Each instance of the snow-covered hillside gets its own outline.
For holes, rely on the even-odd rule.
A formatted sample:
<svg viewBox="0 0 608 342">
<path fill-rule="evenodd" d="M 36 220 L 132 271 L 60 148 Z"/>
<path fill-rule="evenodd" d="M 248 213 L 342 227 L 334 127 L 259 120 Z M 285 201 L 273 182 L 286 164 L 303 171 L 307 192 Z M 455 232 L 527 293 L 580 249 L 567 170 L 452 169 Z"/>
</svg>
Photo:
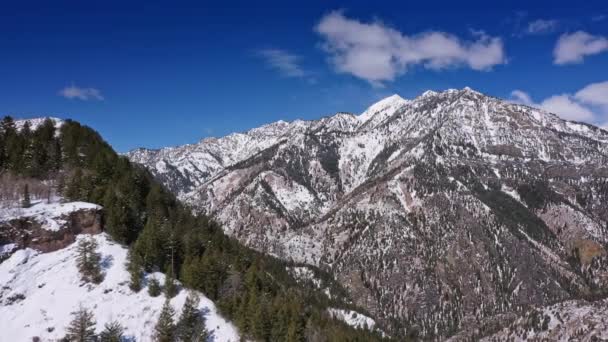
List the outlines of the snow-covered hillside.
<svg viewBox="0 0 608 342">
<path fill-rule="evenodd" d="M 43 200 L 38 200 L 32 201 L 32 205 L 26 209 L 16 205 L 6 208 L 0 208 L 0 223 L 20 218 L 33 220 L 39 223 L 44 230 L 57 231 L 66 225 L 66 217 L 71 213 L 81 210 L 101 210 L 101 206 L 95 204 L 84 202 L 62 202 L 62 198 L 55 198 L 50 204 Z"/>
<path fill-rule="evenodd" d="M 93 237 L 98 243 L 105 275 L 103 282 L 98 285 L 82 282 L 76 266 L 76 243 L 61 250 L 43 254 L 30 249 L 19 250 L 6 260 L 0 264 L 0 339 L 4 341 L 29 341 L 36 335 L 46 342 L 63 337 L 72 318 L 71 313 L 77 310 L 80 305 L 93 311 L 99 332 L 108 321 L 117 320 L 126 327 L 126 335 L 140 341 L 151 341 L 154 326 L 165 299 L 163 295 L 154 298 L 149 296 L 146 287 L 136 294 L 128 288 L 129 275 L 125 269 L 125 263 L 127 251 L 124 247 L 111 241 L 106 234 L 100 234 Z M 213 333 L 213 341 L 238 341 L 239 337 L 236 328 L 219 315 L 213 303 L 199 292 L 200 302 L 199 307 L 205 318 L 207 329 Z M 178 315 L 188 294 L 188 290 L 182 289 L 177 296 L 171 299 L 171 303 Z M 162 278 L 162 274 L 157 274 L 150 275 Z M 86 235 L 80 235 L 78 239 L 83 239 Z"/>
</svg>

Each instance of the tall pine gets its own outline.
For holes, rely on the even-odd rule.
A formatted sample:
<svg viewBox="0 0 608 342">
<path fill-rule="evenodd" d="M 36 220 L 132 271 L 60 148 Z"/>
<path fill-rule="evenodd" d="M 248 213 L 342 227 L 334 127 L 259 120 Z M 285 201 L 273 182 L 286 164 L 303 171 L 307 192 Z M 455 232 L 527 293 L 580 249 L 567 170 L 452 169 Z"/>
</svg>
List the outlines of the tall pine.
<svg viewBox="0 0 608 342">
<path fill-rule="evenodd" d="M 95 322 L 93 313 L 80 305 L 78 311 L 74 312 L 73 315 L 74 317 L 67 329 L 67 334 L 66 339 L 71 342 L 92 342 L 96 341 L 95 326 Z"/>
<path fill-rule="evenodd" d="M 25 208 L 29 208 L 31 205 L 30 195 L 29 190 L 29 186 L 27 183 L 24 185 L 23 192 L 22 207 Z"/>
<path fill-rule="evenodd" d="M 142 288 L 143 276 L 143 265 L 142 260 L 138 253 L 132 248 L 130 248 L 127 255 L 127 259 L 126 268 L 130 275 L 129 284 L 130 289 L 135 292 L 139 292 Z"/>
<path fill-rule="evenodd" d="M 209 338 L 209 333 L 205 326 L 205 322 L 198 308 L 199 303 L 199 299 L 197 295 L 193 293 L 190 293 L 185 302 L 179 319 L 177 325 L 177 334 L 180 342 L 204 342 Z"/>
<path fill-rule="evenodd" d="M 159 318 L 155 327 L 154 341 L 159 342 L 174 342 L 176 335 L 176 327 L 174 321 L 175 312 L 170 303 L 168 298 L 164 304 L 160 313 Z"/>
<path fill-rule="evenodd" d="M 77 266 L 81 274 L 82 280 L 86 282 L 92 282 L 98 284 L 103 280 L 103 275 L 101 271 L 101 257 L 97 251 L 97 243 L 95 239 L 88 237 L 89 238 L 84 238 L 79 241 L 77 249 Z"/>
</svg>

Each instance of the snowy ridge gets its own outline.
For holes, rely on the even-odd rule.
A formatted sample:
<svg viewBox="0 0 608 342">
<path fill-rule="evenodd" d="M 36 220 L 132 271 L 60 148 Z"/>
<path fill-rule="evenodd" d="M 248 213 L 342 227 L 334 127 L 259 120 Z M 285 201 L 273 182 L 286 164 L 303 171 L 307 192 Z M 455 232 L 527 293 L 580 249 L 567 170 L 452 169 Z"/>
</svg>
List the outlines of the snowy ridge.
<svg viewBox="0 0 608 342">
<path fill-rule="evenodd" d="M 398 95 L 394 94 L 372 105 L 365 111 L 356 118 L 361 122 L 361 126 L 365 125 L 369 126 L 373 126 L 380 123 L 393 114 L 399 109 L 409 103 L 409 101 L 405 100 Z"/>
<path fill-rule="evenodd" d="M 100 285 L 83 284 L 76 266 L 76 244 L 55 252 L 42 254 L 30 249 L 20 250 L 0 264 L 0 318 L 0 330 L 5 341 L 29 341 L 36 335 L 43 341 L 55 340 L 63 337 L 72 318 L 71 313 L 77 310 L 81 304 L 95 314 L 98 333 L 106 323 L 116 319 L 126 328 L 125 335 L 141 341 L 151 341 L 155 324 L 165 299 L 163 295 L 155 298 L 149 296 L 146 287 L 136 294 L 128 288 L 129 275 L 125 268 L 127 249 L 113 242 L 104 233 L 93 237 L 97 241 L 105 277 Z M 213 336 L 213 341 L 238 341 L 239 337 L 236 328 L 219 315 L 214 304 L 202 294 L 198 293 L 200 300 L 199 308 L 206 319 L 206 326 Z M 182 307 L 188 294 L 186 289 L 182 289 L 177 296 L 171 299 L 171 304 L 178 314 Z M 162 274 L 158 274 L 150 275 L 162 279 Z M 82 234 L 79 239 L 86 238 Z"/>
<path fill-rule="evenodd" d="M 30 129 L 33 131 L 35 130 L 43 124 L 46 119 L 50 119 L 55 125 L 56 129 L 60 128 L 63 124 L 64 120 L 54 117 L 37 117 L 39 118 L 25 119 L 19 119 L 14 121 L 16 130 L 21 130 L 27 121 L 30 125 Z"/>
</svg>

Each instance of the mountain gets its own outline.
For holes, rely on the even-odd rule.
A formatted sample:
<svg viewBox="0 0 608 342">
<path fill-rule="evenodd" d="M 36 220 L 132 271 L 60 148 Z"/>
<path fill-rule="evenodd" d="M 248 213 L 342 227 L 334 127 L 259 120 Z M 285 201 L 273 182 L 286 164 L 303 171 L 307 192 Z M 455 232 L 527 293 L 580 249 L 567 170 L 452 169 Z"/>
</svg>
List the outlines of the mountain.
<svg viewBox="0 0 608 342">
<path fill-rule="evenodd" d="M 287 260 L 317 266 L 332 275 L 362 307 L 394 335 L 443 338 L 457 334 L 475 339 L 496 332 L 530 311 L 570 300 L 594 300 L 607 296 L 608 283 L 608 132 L 592 125 L 562 120 L 549 112 L 487 96 L 469 88 L 439 92 L 428 91 L 411 101 L 394 95 L 375 104 L 360 115 L 342 113 L 312 121 L 276 122 L 242 133 L 203 140 L 195 144 L 157 150 L 137 149 L 126 154 L 130 160 L 148 167 L 152 174 L 189 206 L 221 222 L 226 233 L 254 249 Z"/>
<path fill-rule="evenodd" d="M 129 341 L 147 341 L 158 332 L 156 323 L 163 323 L 163 332 L 169 334 L 173 327 L 169 305 L 164 305 L 159 315 L 161 300 L 155 298 L 160 295 L 172 306 L 179 309 L 191 292 L 199 295 L 199 306 L 190 305 L 190 314 L 175 327 L 179 334 L 203 329 L 202 315 L 207 319 L 207 330 L 219 341 L 239 339 L 285 341 L 380 341 L 389 339 L 381 325 L 355 304 L 343 288 L 321 269 L 310 265 L 299 265 L 259 253 L 225 235 L 219 224 L 204 215 L 195 215 L 190 208 L 183 205 L 142 167 L 117 154 L 96 131 L 71 120 L 59 121 L 48 118 L 29 121 L 15 120 L 8 116 L 0 119 L 0 285 L 0 314 L 11 319 L 2 320 L 3 337 L 39 341 L 63 338 L 68 324 L 87 321 L 89 313 L 97 319 L 96 334 L 106 322 L 117 320 L 124 327 Z M 75 315 L 70 323 L 70 313 Z"/>
</svg>

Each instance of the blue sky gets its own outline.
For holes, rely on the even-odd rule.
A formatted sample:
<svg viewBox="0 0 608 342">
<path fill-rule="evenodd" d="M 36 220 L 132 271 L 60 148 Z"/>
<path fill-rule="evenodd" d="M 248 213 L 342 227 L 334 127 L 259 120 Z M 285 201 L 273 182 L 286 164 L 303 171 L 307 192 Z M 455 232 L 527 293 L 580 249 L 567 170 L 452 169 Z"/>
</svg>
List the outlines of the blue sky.
<svg viewBox="0 0 608 342">
<path fill-rule="evenodd" d="M 439 90 L 468 86 L 488 94 L 544 107 L 567 118 L 603 125 L 608 123 L 608 3 L 604 1 L 539 1 L 494 3 L 457 1 L 430 1 L 421 3 L 368 1 L 244 2 L 231 1 L 161 2 L 137 1 L 23 1 L 3 3 L 0 15 L 0 115 L 10 114 L 16 117 L 53 116 L 76 119 L 97 129 L 119 152 L 142 146 L 154 148 L 195 142 L 206 136 L 220 136 L 277 120 L 312 119 L 339 111 L 359 112 L 378 99 L 396 93 L 408 99 L 428 89 Z"/>
</svg>

